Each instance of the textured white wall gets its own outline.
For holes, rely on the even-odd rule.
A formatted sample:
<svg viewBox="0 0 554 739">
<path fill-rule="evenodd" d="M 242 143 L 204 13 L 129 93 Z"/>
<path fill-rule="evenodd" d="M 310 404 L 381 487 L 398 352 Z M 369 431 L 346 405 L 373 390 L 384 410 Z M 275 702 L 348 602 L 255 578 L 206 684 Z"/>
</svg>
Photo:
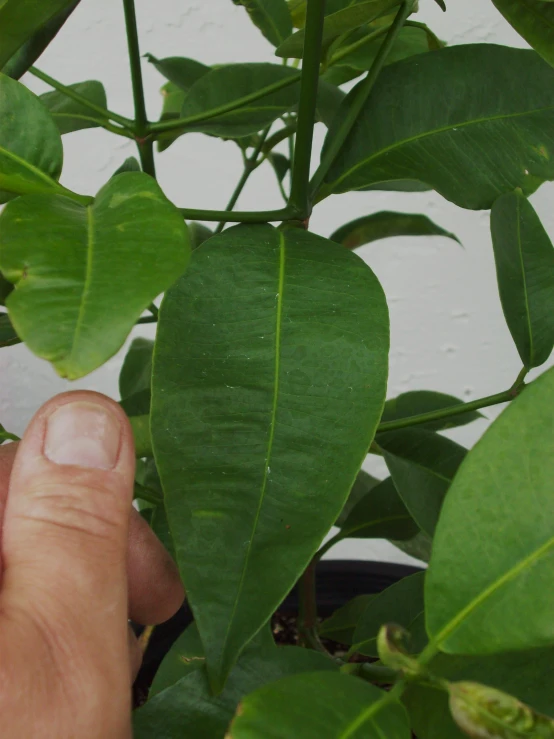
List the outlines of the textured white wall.
<svg viewBox="0 0 554 739">
<path fill-rule="evenodd" d="M 390 396 L 412 389 L 437 389 L 470 400 L 506 389 L 520 370 L 520 361 L 504 322 L 497 293 L 487 214 L 461 210 L 435 194 L 352 193 L 339 196 L 316 209 L 312 221 L 313 230 L 325 236 L 348 220 L 383 208 L 424 212 L 460 237 L 465 248 L 440 238 L 386 240 L 362 249 L 361 254 L 380 277 L 389 301 L 392 329 Z M 272 61 L 272 49 L 248 20 L 243 9 L 226 0 L 137 0 L 142 49 L 159 57 L 177 55 L 193 57 L 208 64 L 245 61 Z M 45 71 L 66 83 L 98 78 L 106 85 L 110 108 L 131 117 L 132 105 L 121 3 L 113 0 L 84 0 L 39 64 Z M 194 134 L 184 137 L 157 159 L 160 181 L 168 196 L 183 207 L 224 207 L 241 169 L 237 146 Z M 13 432 L 21 432 L 36 409 L 47 399 L 71 386 L 57 377 L 49 365 L 33 356 L 24 346 L 0 350 L 0 422 Z M 450 43 L 487 42 L 525 46 L 488 0 L 447 0 L 448 12 L 443 14 L 433 0 L 420 0 L 420 18 L 430 24 L 437 34 Z M 74 133 L 65 137 L 65 165 L 62 183 L 80 192 L 95 193 L 127 156 L 134 154 L 132 143 L 99 130 Z M 251 210 L 278 207 L 279 199 L 272 173 L 262 167 L 255 174 L 238 207 Z M 333 556 L 410 561 L 385 542 L 345 542 L 333 550 Z M 117 379 L 123 351 L 106 366 L 71 387 L 95 389 L 117 398 Z M 161 77 L 151 66 L 144 64 L 149 114 L 154 121 L 159 114 Z M 554 212 L 549 205 L 554 187 L 547 185 L 532 199 L 550 232 L 554 236 Z M 486 427 L 483 420 L 452 435 L 470 446 Z M 47 89 L 31 77 L 24 81 L 37 92 Z M 133 335 L 152 335 L 148 327 L 140 327 Z"/>
</svg>

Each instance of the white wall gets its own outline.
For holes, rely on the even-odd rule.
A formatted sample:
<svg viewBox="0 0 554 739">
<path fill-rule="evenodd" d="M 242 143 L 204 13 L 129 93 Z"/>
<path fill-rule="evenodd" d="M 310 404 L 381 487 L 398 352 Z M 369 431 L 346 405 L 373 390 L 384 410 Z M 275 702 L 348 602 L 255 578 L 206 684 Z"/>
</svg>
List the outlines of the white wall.
<svg viewBox="0 0 554 739">
<path fill-rule="evenodd" d="M 462 239 L 464 250 L 444 238 L 386 240 L 362 249 L 361 254 L 376 272 L 386 291 L 391 312 L 392 342 L 389 396 L 411 389 L 436 389 L 469 400 L 503 390 L 513 382 L 521 366 L 503 319 L 497 292 L 487 213 L 463 211 L 435 194 L 405 195 L 370 193 L 354 193 L 337 196 L 315 210 L 311 228 L 324 236 L 350 219 L 384 208 L 424 212 Z M 137 0 L 142 49 L 159 57 L 177 55 L 193 57 L 208 64 L 244 61 L 272 61 L 272 49 L 248 20 L 244 10 L 225 0 Z M 110 108 L 131 117 L 132 105 L 121 3 L 113 0 L 84 0 L 40 62 L 41 69 L 66 83 L 98 78 L 106 85 Z M 184 137 L 158 159 L 159 179 L 168 196 L 183 207 L 224 207 L 241 169 L 237 146 L 194 134 Z M 36 359 L 23 345 L 0 350 L 0 422 L 15 433 L 21 432 L 36 409 L 51 396 L 68 388 L 46 362 Z M 525 46 L 488 0 L 447 0 L 448 12 L 443 14 L 433 0 L 420 0 L 420 16 L 448 43 L 487 42 Z M 132 143 L 99 130 L 74 133 L 64 138 L 66 158 L 62 183 L 80 192 L 95 193 L 127 156 L 134 154 Z M 271 172 L 263 168 L 257 171 L 238 206 L 244 209 L 269 209 L 280 203 Z M 333 556 L 409 561 L 385 542 L 345 542 L 333 551 Z M 117 397 L 117 379 L 123 351 L 104 367 L 71 387 L 95 389 Z M 161 76 L 145 62 L 145 74 L 149 113 L 154 120 L 159 116 Z M 554 212 L 550 205 L 554 186 L 547 185 L 532 199 L 550 232 L 554 236 Z M 470 446 L 487 426 L 483 421 L 457 432 L 456 438 Z M 26 83 L 39 93 L 48 88 L 29 77 Z M 149 327 L 141 327 L 134 335 L 150 335 Z"/>
</svg>

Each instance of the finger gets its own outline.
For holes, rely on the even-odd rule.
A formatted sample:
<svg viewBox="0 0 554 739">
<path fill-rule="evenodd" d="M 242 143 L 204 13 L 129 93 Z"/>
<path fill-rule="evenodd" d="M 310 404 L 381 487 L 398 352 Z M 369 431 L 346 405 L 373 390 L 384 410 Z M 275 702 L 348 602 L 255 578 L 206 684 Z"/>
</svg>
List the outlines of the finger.
<svg viewBox="0 0 554 739">
<path fill-rule="evenodd" d="M 11 443 L 0 446 L 0 537 L 1 535 L 1 523 L 3 518 L 5 503 L 7 498 L 10 475 L 18 445 L 17 443 Z"/>
<path fill-rule="evenodd" d="M 171 618 L 181 606 L 185 597 L 178 570 L 173 560 L 147 523 L 136 510 L 132 510 L 130 522 L 128 560 L 129 594 L 129 616 L 136 622 L 142 624 L 159 624 Z"/>
<path fill-rule="evenodd" d="M 101 661 L 100 654 L 109 655 L 109 664 L 102 664 L 101 669 L 114 669 L 113 676 L 121 678 L 122 668 L 128 681 L 127 590 L 127 544 L 134 475 L 134 450 L 131 430 L 125 415 L 116 403 L 96 393 L 74 392 L 59 396 L 48 403 L 36 414 L 19 445 L 14 463 L 4 517 L 3 548 L 4 572 L 0 609 L 8 616 L 11 611 L 28 615 L 30 608 L 43 637 L 53 643 L 53 652 L 64 652 L 60 646 L 69 644 L 85 653 L 91 662 Z M 81 644 L 86 633 L 86 645 Z"/>
</svg>

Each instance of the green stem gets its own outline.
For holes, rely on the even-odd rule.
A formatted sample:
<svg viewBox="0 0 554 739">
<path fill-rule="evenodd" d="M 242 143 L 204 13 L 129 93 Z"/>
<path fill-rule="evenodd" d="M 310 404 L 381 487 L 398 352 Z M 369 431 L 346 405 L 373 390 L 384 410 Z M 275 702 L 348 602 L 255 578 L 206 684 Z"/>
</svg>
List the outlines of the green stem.
<svg viewBox="0 0 554 739">
<path fill-rule="evenodd" d="M 314 558 L 318 563 L 321 559 L 328 551 L 345 538 L 341 531 L 339 532 L 325 543 L 318 551 L 314 557 Z"/>
<path fill-rule="evenodd" d="M 382 433 L 392 431 L 425 423 L 455 416 L 495 405 L 512 401 L 521 391 L 525 385 L 521 384 L 501 393 L 489 396 L 467 403 L 463 403 L 435 411 L 408 417 L 392 421 L 381 423 L 376 431 Z"/>
<path fill-rule="evenodd" d="M 61 83 L 35 67 L 33 65 L 28 71 L 39 79 L 40 79 L 53 88 L 87 108 L 99 114 L 103 119 L 110 120 L 120 124 L 126 131 L 132 132 L 133 125 L 133 121 L 94 103 L 84 96 Z M 113 132 L 124 135 L 120 130 L 113 127 Z M 101 124 L 105 127 L 108 126 Z"/>
<path fill-rule="evenodd" d="M 337 157 L 361 112 L 384 66 L 385 62 L 396 39 L 413 8 L 413 0 L 405 0 L 400 7 L 393 23 L 387 32 L 386 37 L 366 77 L 359 85 L 347 113 L 336 130 L 322 158 L 321 163 L 310 183 L 311 200 L 314 200 L 329 170 Z"/>
<path fill-rule="evenodd" d="M 281 90 L 298 82 L 300 75 L 293 76 L 267 86 L 255 92 L 215 108 L 207 112 L 201 113 L 183 118 L 166 121 L 162 121 L 150 124 L 148 129 L 150 133 L 161 133 L 168 132 L 183 128 L 194 123 L 202 122 L 235 110 L 274 92 Z"/>
<path fill-rule="evenodd" d="M 227 205 L 226 211 L 232 212 L 244 188 L 253 172 L 255 171 L 261 162 L 258 162 L 258 158 L 263 148 L 270 130 L 271 125 L 263 131 L 255 148 L 251 156 L 245 159 L 243 172 Z M 226 225 L 226 221 L 221 221 L 215 231 L 216 234 L 221 232 Z"/>
<path fill-rule="evenodd" d="M 298 582 L 299 611 L 298 620 L 298 629 L 300 637 L 308 647 L 319 651 L 327 652 L 319 640 L 317 629 L 317 607 L 316 584 L 316 570 L 317 562 L 315 557 L 310 563 L 306 569 Z"/>
<path fill-rule="evenodd" d="M 393 684 L 401 677 L 401 673 L 391 668 L 379 664 L 366 662 L 364 663 L 348 663 L 342 666 L 340 671 L 344 674 L 353 675 L 372 683 L 387 684 Z"/>
<path fill-rule="evenodd" d="M 157 319 L 159 315 L 159 310 L 157 306 L 153 303 L 148 307 L 148 309 L 151 313 L 153 317 Z"/>
<path fill-rule="evenodd" d="M 142 71 L 135 4 L 135 0 L 123 0 L 131 75 L 135 113 L 135 130 L 137 146 L 143 171 L 155 178 L 156 177 L 154 153 L 154 140 L 149 135 L 149 125 L 146 108 Z"/>
<path fill-rule="evenodd" d="M 235 211 L 231 212 L 225 211 L 179 208 L 180 211 L 185 219 L 190 220 L 212 221 L 217 222 L 224 221 L 240 223 L 263 223 L 293 220 L 299 216 L 291 208 L 285 208 L 280 210 L 264 211 Z"/>
<path fill-rule="evenodd" d="M 140 318 L 136 323 L 136 325 L 140 325 L 156 323 L 158 320 L 158 316 L 156 315 L 151 315 L 153 316 L 148 316 Z"/>
<path fill-rule="evenodd" d="M 292 183 L 289 204 L 302 214 L 301 220 L 309 218 L 311 211 L 311 204 L 309 196 L 309 183 L 314 126 L 316 115 L 322 41 L 325 12 L 325 3 L 320 0 L 307 0 L 307 7 L 300 98 L 296 139 L 296 149 L 292 173 Z"/>
</svg>

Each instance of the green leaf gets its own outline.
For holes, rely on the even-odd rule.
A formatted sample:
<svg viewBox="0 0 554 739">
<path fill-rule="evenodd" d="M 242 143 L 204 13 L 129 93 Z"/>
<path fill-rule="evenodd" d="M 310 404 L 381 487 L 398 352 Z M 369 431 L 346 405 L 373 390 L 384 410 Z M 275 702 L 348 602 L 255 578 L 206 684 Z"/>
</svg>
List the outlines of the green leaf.
<svg viewBox="0 0 554 739">
<path fill-rule="evenodd" d="M 433 643 L 447 653 L 484 654 L 546 646 L 554 644 L 554 592 L 551 586 L 554 550 L 552 494 L 554 422 L 551 411 L 554 400 L 554 371 L 550 370 L 526 388 L 492 425 L 470 453 L 459 471 L 445 502 L 435 537 L 426 591 L 427 628 Z"/>
<path fill-rule="evenodd" d="M 228 739 L 290 739 L 295 736 L 307 739 L 405 739 L 410 739 L 410 731 L 406 713 L 402 706 L 383 691 L 359 679 L 347 675 L 327 673 L 312 673 L 287 678 L 261 688 L 245 698 L 229 730 Z"/>
<path fill-rule="evenodd" d="M 432 538 L 442 507 L 445 496 L 458 469 L 467 454 L 467 450 L 453 441 L 425 429 L 409 428 L 378 435 L 378 442 L 384 451 L 384 457 L 397 490 L 413 518 L 422 530 Z"/>
<path fill-rule="evenodd" d="M 495 6 L 519 34 L 549 63 L 554 67 L 554 5 L 551 1 L 539 0 L 492 0 Z"/>
<path fill-rule="evenodd" d="M 118 169 L 113 173 L 112 178 L 120 174 L 128 172 L 138 172 L 142 171 L 140 164 L 135 157 L 128 157 Z"/>
<path fill-rule="evenodd" d="M 185 99 L 186 93 L 181 89 L 169 81 L 168 83 L 161 88 L 161 92 L 163 99 L 163 106 L 160 121 L 176 120 L 180 118 L 180 113 Z M 157 142 L 159 151 L 162 152 L 169 148 L 174 141 L 182 135 L 182 131 L 176 132 L 167 132 L 160 135 Z"/>
<path fill-rule="evenodd" d="M 364 471 L 360 470 L 353 485 L 348 498 L 340 514 L 335 523 L 336 526 L 342 526 L 347 519 L 350 513 L 360 500 L 364 497 L 382 481 L 373 477 Z"/>
<path fill-rule="evenodd" d="M 9 432 L 0 424 L 0 445 L 7 441 L 20 441 L 19 437 Z"/>
<path fill-rule="evenodd" d="M 101 116 L 80 103 L 76 102 L 61 92 L 54 91 L 40 95 L 40 99 L 50 112 L 62 135 L 71 132 L 101 126 L 105 120 Z M 68 87 L 83 96 L 96 105 L 106 108 L 107 104 L 106 92 L 102 83 L 95 81 L 87 81 L 71 85 Z"/>
<path fill-rule="evenodd" d="M 22 84 L 0 73 L 0 203 L 6 202 L 12 196 L 6 193 L 20 194 L 64 191 L 56 181 L 61 174 L 63 159 L 63 152 L 60 134 L 49 113 L 39 99 Z M 0 19 L 3 10 L 0 6 Z"/>
<path fill-rule="evenodd" d="M 411 539 L 419 530 L 399 495 L 391 478 L 388 478 L 375 487 L 355 505 L 342 525 L 340 534 L 344 538 L 382 538 L 402 540 Z"/>
<path fill-rule="evenodd" d="M 353 643 L 354 634 L 357 624 L 370 602 L 378 596 L 372 594 L 367 595 L 361 595 L 354 598 L 341 608 L 337 609 L 333 614 L 320 625 L 319 630 L 319 635 L 324 638 L 333 640 L 339 643 L 349 645 Z"/>
<path fill-rule="evenodd" d="M 17 286 L 6 302 L 16 331 L 34 353 L 52 362 L 59 374 L 70 379 L 77 379 L 99 367 L 120 348 L 138 317 L 157 295 L 167 289 L 186 267 L 189 250 L 186 228 L 179 212 L 165 197 L 153 179 L 143 173 L 127 173 L 110 180 L 98 194 L 93 205 L 85 208 L 61 196 L 34 195 L 20 198 L 8 204 L 0 217 L 0 266 L 4 275 Z"/>
<path fill-rule="evenodd" d="M 152 364 L 154 345 L 153 341 L 143 338 L 134 339 L 124 360 L 119 378 L 119 390 L 125 412 L 130 416 L 146 415 L 150 414 Z"/>
<path fill-rule="evenodd" d="M 367 605 L 366 609 L 357 622 L 353 637 L 354 650 L 359 653 L 370 656 L 377 657 L 377 637 L 382 625 L 389 623 L 395 623 L 408 630 L 413 621 L 424 611 L 424 591 L 425 573 L 421 572 L 404 578 L 373 598 Z M 419 652 L 426 644 L 412 644 L 413 654 Z"/>
<path fill-rule="evenodd" d="M 233 0 L 234 4 L 245 7 L 252 21 L 260 30 L 265 37 L 273 46 L 277 46 L 283 42 L 287 37 L 291 35 L 293 30 L 291 14 L 287 5 L 286 0 Z"/>
<path fill-rule="evenodd" d="M 8 296 L 13 290 L 13 285 L 5 279 L 0 272 L 0 305 L 5 305 L 5 301 Z"/>
<path fill-rule="evenodd" d="M 190 222 L 188 225 L 192 248 L 194 251 L 206 241 L 213 236 L 213 231 L 203 224 L 196 222 Z"/>
<path fill-rule="evenodd" d="M 548 360 L 554 346 L 554 249 L 551 241 L 531 203 L 519 191 L 501 196 L 495 203 L 491 212 L 491 228 L 500 296 L 506 321 L 523 363 L 529 369 L 539 366 Z"/>
<path fill-rule="evenodd" d="M 399 0 L 366 0 L 342 9 L 325 17 L 322 41 L 322 51 L 325 51 L 336 38 L 375 20 L 399 5 Z M 305 31 L 302 29 L 293 34 L 280 45 L 275 52 L 278 57 L 289 58 L 302 58 L 304 50 Z"/>
<path fill-rule="evenodd" d="M 205 663 L 204 649 L 195 623 L 193 622 L 178 638 L 173 644 L 165 656 L 155 676 L 149 692 L 149 701 L 161 692 L 171 687 L 184 677 L 196 670 L 201 668 Z"/>
<path fill-rule="evenodd" d="M 189 58 L 179 57 L 169 57 L 160 60 L 150 54 L 145 54 L 147 59 L 162 75 L 183 92 L 188 92 L 193 85 L 202 77 L 211 71 L 212 68 L 197 61 Z"/>
<path fill-rule="evenodd" d="M 15 345 L 21 343 L 21 340 L 18 336 L 13 327 L 8 314 L 6 313 L 0 313 L 0 348 Z"/>
<path fill-rule="evenodd" d="M 214 69 L 199 79 L 191 88 L 185 98 L 180 117 L 198 119 L 183 126 L 183 131 L 193 131 L 231 138 L 237 138 L 258 132 L 292 108 L 298 103 L 299 85 L 293 83 L 300 78 L 296 70 L 276 64 L 259 63 L 225 65 Z M 265 89 L 268 94 L 251 101 L 251 97 L 259 95 Z M 227 110 L 231 105 L 233 109 Z"/>
<path fill-rule="evenodd" d="M 462 400 L 450 395 L 433 391 L 419 390 L 406 392 L 386 402 L 381 420 L 382 423 L 395 421 L 421 414 L 441 410 L 462 404 Z M 478 410 L 469 412 L 438 420 L 420 424 L 419 428 L 435 431 L 441 431 L 466 425 L 484 416 Z"/>
<path fill-rule="evenodd" d="M 240 701 L 248 694 L 260 686 L 288 675 L 294 675 L 317 670 L 322 674 L 333 673 L 337 668 L 336 664 L 324 655 L 297 647 L 271 648 L 260 646 L 259 637 L 246 650 L 231 674 L 223 692 L 217 696 L 212 695 L 205 667 L 194 669 L 183 665 L 184 671 L 189 673 L 170 687 L 158 692 L 140 709 L 133 714 L 133 739 L 173 739 L 177 737 L 190 737 L 196 739 L 222 739 Z M 194 645 L 189 641 L 189 650 L 182 655 L 186 659 L 190 659 L 189 654 L 194 658 Z M 175 665 L 173 676 L 165 671 L 165 682 L 178 675 L 179 667 Z M 170 654 L 175 657 L 176 651 L 171 650 Z"/>
<path fill-rule="evenodd" d="M 323 122 L 325 126 L 330 127 L 334 118 L 338 111 L 346 95 L 340 88 L 322 79 L 319 80 L 316 113 L 316 117 L 317 121 Z"/>
<path fill-rule="evenodd" d="M 74 0 L 29 0 L 4 0 L 0 6 L 0 70 L 17 51 L 42 27 L 63 11 L 76 4 Z"/>
<path fill-rule="evenodd" d="M 384 211 L 357 219 L 339 228 L 330 238 L 348 248 L 353 249 L 380 239 L 401 236 L 443 236 L 461 243 L 455 235 L 443 229 L 424 215 Z"/>
<path fill-rule="evenodd" d="M 315 235 L 296 229 L 278 230 L 262 225 L 234 227 L 211 239 L 194 254 L 190 270 L 165 297 L 160 314 L 154 362 L 152 420 L 154 451 L 165 492 L 168 517 L 176 543 L 178 562 L 207 653 L 212 682 L 219 689 L 241 650 L 278 606 L 315 553 L 342 508 L 371 441 L 382 409 L 387 374 L 388 316 L 382 289 L 370 269 L 356 255 Z"/>
<path fill-rule="evenodd" d="M 519 187 L 527 194 L 534 192 L 541 183 L 554 177 L 554 138 L 546 134 L 554 125 L 554 72 L 535 52 L 485 44 L 473 44 L 443 49 L 419 56 L 416 63 L 409 59 L 385 68 L 329 173 L 321 195 L 362 189 L 373 184 L 408 179 L 425 183 L 459 206 L 472 209 L 489 209 L 499 195 Z M 348 110 L 357 86 L 347 97 L 328 136 L 327 146 Z"/>
<path fill-rule="evenodd" d="M 279 182 L 283 182 L 284 179 L 290 170 L 291 166 L 290 160 L 285 156 L 279 153 L 272 153 L 267 156 L 269 160 L 272 165 Z"/>
<path fill-rule="evenodd" d="M 483 657 L 462 657 L 446 655 L 439 655 L 430 663 L 430 671 L 438 676 L 452 681 L 467 680 L 474 680 L 510 693 L 536 710 L 550 715 L 554 715 L 554 700 L 552 688 L 552 667 L 554 663 L 554 649 L 522 651 Z M 448 704 L 448 695 L 443 691 L 410 683 L 403 699 L 408 709 L 414 730 L 420 739 L 464 739 L 465 735 L 454 724 Z"/>
<path fill-rule="evenodd" d="M 5 64 L 2 70 L 2 64 L 0 64 L 0 71 L 14 79 L 20 79 L 41 55 L 58 33 L 78 5 L 81 0 L 73 0 L 62 10 L 43 25 L 25 42 Z"/>
<path fill-rule="evenodd" d="M 410 556 L 425 562 L 429 562 L 431 557 L 432 545 L 432 539 L 422 531 L 419 531 L 412 539 L 405 541 L 400 541 L 391 539 L 390 542 L 399 549 Z"/>
</svg>

